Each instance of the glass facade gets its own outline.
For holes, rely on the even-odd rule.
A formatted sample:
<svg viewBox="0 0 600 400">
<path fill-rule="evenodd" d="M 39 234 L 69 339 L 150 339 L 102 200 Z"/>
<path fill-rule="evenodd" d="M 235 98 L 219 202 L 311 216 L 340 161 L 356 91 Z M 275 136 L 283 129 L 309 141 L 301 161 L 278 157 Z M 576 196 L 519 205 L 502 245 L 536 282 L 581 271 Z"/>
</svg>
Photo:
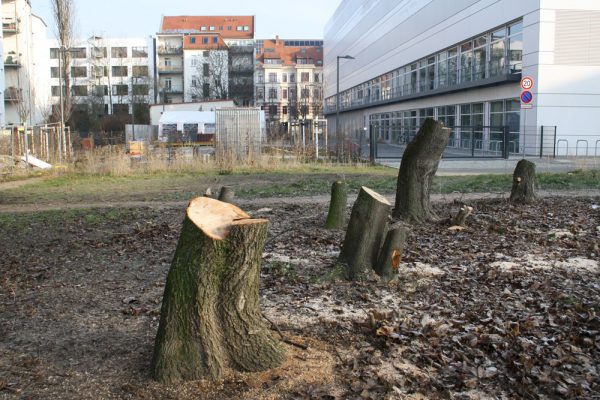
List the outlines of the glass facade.
<svg viewBox="0 0 600 400">
<path fill-rule="evenodd" d="M 403 145 L 408 143 L 413 139 L 426 118 L 434 118 L 442 122 L 452 130 L 448 146 L 449 148 L 475 150 L 479 152 L 498 154 L 502 152 L 502 146 L 505 129 L 509 134 L 509 152 L 519 152 L 520 103 L 519 99 L 505 99 L 494 101 L 451 105 L 413 110 L 407 110 L 374 114 L 370 115 L 370 124 L 375 130 L 374 134 L 378 142 L 396 145 Z"/>
<path fill-rule="evenodd" d="M 475 82 L 500 76 L 520 73 L 522 69 L 522 54 L 523 50 L 522 27 L 522 21 L 517 21 L 483 34 L 412 63 L 401 67 L 340 93 L 340 108 L 344 109 L 372 104 L 377 102 L 395 99 L 471 82 Z M 331 112 L 336 110 L 336 97 L 331 95 L 326 101 L 326 111 Z"/>
</svg>

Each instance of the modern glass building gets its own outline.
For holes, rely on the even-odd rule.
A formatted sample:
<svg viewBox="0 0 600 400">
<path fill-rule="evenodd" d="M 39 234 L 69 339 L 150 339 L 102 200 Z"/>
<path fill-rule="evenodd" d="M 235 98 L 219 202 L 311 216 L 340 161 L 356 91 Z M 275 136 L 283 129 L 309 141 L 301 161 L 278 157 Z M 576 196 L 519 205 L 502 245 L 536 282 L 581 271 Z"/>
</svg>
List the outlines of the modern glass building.
<svg viewBox="0 0 600 400">
<path fill-rule="evenodd" d="M 341 140 L 353 143 L 363 142 L 370 132 L 378 142 L 392 145 L 405 143 L 412 138 L 425 118 L 434 117 L 453 129 L 450 146 L 458 154 L 465 149 L 481 155 L 499 154 L 505 151 L 515 154 L 600 155 L 600 126 L 594 126 L 594 117 L 600 110 L 600 2 L 591 0 L 452 0 L 423 0 L 373 1 L 344 0 L 328 24 L 325 34 L 325 111 L 328 120 L 331 144 L 335 146 Z M 532 101 L 526 104 L 520 100 L 523 90 L 520 83 L 525 76 L 533 78 Z M 339 115 L 336 94 L 339 81 Z M 335 125 L 339 117 L 339 131 Z"/>
</svg>

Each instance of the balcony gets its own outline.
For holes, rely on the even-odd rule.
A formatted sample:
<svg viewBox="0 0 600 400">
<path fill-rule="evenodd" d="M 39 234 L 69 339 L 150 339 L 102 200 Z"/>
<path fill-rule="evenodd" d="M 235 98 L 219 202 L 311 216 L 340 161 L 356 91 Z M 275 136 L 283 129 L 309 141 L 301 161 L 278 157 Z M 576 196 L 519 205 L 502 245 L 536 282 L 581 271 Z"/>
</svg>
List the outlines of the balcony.
<svg viewBox="0 0 600 400">
<path fill-rule="evenodd" d="M 20 102 L 23 100 L 22 94 L 22 90 L 15 87 L 8 87 L 4 92 L 4 101 L 13 103 Z"/>
<path fill-rule="evenodd" d="M 183 53 L 183 48 L 178 46 L 159 46 L 158 49 L 158 54 L 161 55 L 182 55 Z"/>
<path fill-rule="evenodd" d="M 162 92 L 165 94 L 183 94 L 183 87 L 179 86 L 173 86 L 169 87 L 166 87 L 162 89 Z"/>
<path fill-rule="evenodd" d="M 445 74 L 443 80 L 436 75 L 436 79 L 423 82 L 416 78 L 413 82 L 396 87 L 390 86 L 370 91 L 370 96 L 365 88 L 361 97 L 348 98 L 347 92 L 340 92 L 340 112 L 362 109 L 423 98 L 459 92 L 479 88 L 495 86 L 507 83 L 515 83 L 521 80 L 521 65 L 500 65 L 488 62 L 485 67 L 478 71 L 473 68 L 465 69 L 459 68 L 452 74 Z M 336 112 L 335 95 L 328 98 L 325 105 L 324 114 L 332 114 Z"/>
<path fill-rule="evenodd" d="M 6 34 L 15 34 L 19 33 L 17 21 L 15 18 L 7 17 L 6 17 L 2 19 L 2 23 L 3 33 Z"/>
<path fill-rule="evenodd" d="M 19 60 L 15 57 L 9 55 L 5 60 L 4 63 L 5 68 L 20 68 L 21 66 L 21 64 Z"/>
<path fill-rule="evenodd" d="M 158 69 L 159 74 L 179 74 L 183 73 L 183 66 L 181 65 L 160 65 L 159 64 Z"/>
</svg>

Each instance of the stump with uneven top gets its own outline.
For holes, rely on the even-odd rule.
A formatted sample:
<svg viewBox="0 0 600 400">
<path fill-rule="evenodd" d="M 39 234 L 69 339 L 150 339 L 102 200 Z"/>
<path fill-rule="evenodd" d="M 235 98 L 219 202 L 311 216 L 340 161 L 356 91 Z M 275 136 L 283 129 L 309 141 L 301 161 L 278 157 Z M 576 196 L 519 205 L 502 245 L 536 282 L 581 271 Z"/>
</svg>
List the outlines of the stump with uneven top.
<svg viewBox="0 0 600 400">
<path fill-rule="evenodd" d="M 347 193 L 347 184 L 341 181 L 337 181 L 332 184 L 330 205 L 325 225 L 325 229 L 343 229 L 345 223 L 346 215 Z"/>
<path fill-rule="evenodd" d="M 391 205 L 386 198 L 366 187 L 362 187 L 353 208 L 344 240 L 337 264 L 345 266 L 346 278 L 350 280 L 357 280 L 367 270 L 375 266 L 383 238 L 391 208 Z"/>
<path fill-rule="evenodd" d="M 510 197 L 510 203 L 517 203 L 526 204 L 534 202 L 536 198 L 535 193 L 535 181 L 536 165 L 528 160 L 522 159 L 518 163 L 514 171 L 513 178 L 513 184 Z"/>
<path fill-rule="evenodd" d="M 280 365 L 285 357 L 280 343 L 273 338 L 263 322 L 259 302 L 259 271 L 267 230 L 267 219 L 253 219 L 238 207 L 205 197 L 195 199 L 189 204 L 176 251 L 168 276 L 163 298 L 160 321 L 154 349 L 152 368 L 155 379 L 167 384 L 204 378 L 218 379 L 226 368 L 248 372 L 266 370 Z"/>
</svg>

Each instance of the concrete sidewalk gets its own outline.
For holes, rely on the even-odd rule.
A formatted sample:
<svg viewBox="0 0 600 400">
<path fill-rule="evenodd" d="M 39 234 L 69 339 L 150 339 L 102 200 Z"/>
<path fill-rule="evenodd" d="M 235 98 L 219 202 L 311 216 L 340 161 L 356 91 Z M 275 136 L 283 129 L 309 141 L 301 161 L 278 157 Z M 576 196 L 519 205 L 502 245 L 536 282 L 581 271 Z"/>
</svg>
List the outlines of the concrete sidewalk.
<svg viewBox="0 0 600 400">
<path fill-rule="evenodd" d="M 440 164 L 437 175 L 453 175 L 498 174 L 512 174 L 516 165 L 522 158 L 511 158 L 507 160 L 501 159 L 479 159 L 443 159 Z M 537 165 L 537 172 L 567 172 L 582 169 L 600 169 L 600 158 L 526 158 Z M 382 165 L 397 169 L 399 168 L 400 160 L 381 159 L 376 161 Z"/>
</svg>

